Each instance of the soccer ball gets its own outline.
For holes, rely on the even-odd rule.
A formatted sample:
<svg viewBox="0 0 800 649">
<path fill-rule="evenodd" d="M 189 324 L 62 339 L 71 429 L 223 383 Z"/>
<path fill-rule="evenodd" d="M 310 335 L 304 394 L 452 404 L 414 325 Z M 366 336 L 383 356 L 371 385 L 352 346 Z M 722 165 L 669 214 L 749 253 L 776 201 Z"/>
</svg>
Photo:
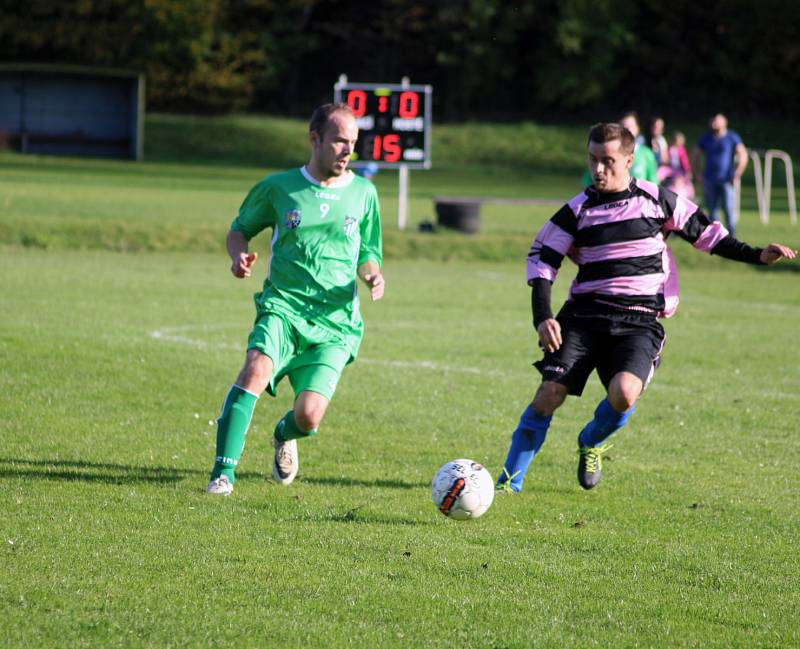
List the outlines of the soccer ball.
<svg viewBox="0 0 800 649">
<path fill-rule="evenodd" d="M 494 496 L 494 483 L 492 477 L 486 468 L 481 464 L 468 459 L 459 459 L 447 463 L 438 470 L 432 482 L 432 497 L 434 503 L 442 514 L 457 520 L 461 520 L 477 518 L 486 512 L 492 503 Z"/>
</svg>

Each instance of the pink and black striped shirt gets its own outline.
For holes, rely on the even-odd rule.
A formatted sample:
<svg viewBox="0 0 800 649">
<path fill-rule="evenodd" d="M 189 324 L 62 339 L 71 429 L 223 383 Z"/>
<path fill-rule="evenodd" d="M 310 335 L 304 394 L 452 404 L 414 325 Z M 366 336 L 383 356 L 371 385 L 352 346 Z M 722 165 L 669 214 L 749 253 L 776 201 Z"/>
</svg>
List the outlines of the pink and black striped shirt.
<svg viewBox="0 0 800 649">
<path fill-rule="evenodd" d="M 641 179 L 634 179 L 625 191 L 614 193 L 599 193 L 591 186 L 563 206 L 543 227 L 536 237 L 527 258 L 527 280 L 532 286 L 537 279 L 554 281 L 565 255 L 578 265 L 578 273 L 570 288 L 569 300 L 575 302 L 589 302 L 629 311 L 636 311 L 667 317 L 675 312 L 678 302 L 677 268 L 665 239 L 673 232 L 701 251 L 710 252 L 726 237 L 736 245 L 747 246 L 733 240 L 719 222 L 710 222 L 697 205 L 658 185 Z M 734 257 L 752 262 L 752 253 L 745 259 L 737 252 Z"/>
</svg>

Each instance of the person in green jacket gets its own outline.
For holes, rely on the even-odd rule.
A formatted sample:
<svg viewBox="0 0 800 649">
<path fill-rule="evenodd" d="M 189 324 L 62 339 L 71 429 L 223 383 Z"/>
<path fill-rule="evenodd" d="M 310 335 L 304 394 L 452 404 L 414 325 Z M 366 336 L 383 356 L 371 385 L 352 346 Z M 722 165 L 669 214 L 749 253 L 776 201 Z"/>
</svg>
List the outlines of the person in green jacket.
<svg viewBox="0 0 800 649">
<path fill-rule="evenodd" d="M 658 163 L 652 149 L 646 145 L 644 139 L 640 134 L 640 129 L 637 116 L 635 112 L 630 112 L 623 115 L 619 121 L 620 125 L 627 129 L 633 134 L 636 143 L 634 153 L 633 165 L 630 170 L 630 175 L 634 178 L 643 179 L 658 184 L 657 171 Z"/>
</svg>

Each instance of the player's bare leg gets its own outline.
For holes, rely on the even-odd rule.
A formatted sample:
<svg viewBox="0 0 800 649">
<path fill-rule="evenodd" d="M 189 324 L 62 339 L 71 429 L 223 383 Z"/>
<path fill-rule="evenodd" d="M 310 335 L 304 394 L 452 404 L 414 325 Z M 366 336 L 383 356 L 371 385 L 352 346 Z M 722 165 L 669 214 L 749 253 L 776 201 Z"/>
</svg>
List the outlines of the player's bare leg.
<svg viewBox="0 0 800 649">
<path fill-rule="evenodd" d="M 302 391 L 296 398 L 293 410 L 281 419 L 276 427 L 274 441 L 275 450 L 273 468 L 273 478 L 282 485 L 289 485 L 295 478 L 299 468 L 299 463 L 296 439 L 315 435 L 328 407 L 329 401 L 325 396 L 313 391 Z"/>
<path fill-rule="evenodd" d="M 533 408 L 537 414 L 543 417 L 551 417 L 556 409 L 564 403 L 567 395 L 567 387 L 559 383 L 552 381 L 543 381 L 539 387 L 532 403 Z"/>
<path fill-rule="evenodd" d="M 237 379 L 236 384 L 249 392 L 259 395 L 266 389 L 273 372 L 273 362 L 270 357 L 255 349 L 250 349 L 247 353 L 245 364 Z"/>
</svg>

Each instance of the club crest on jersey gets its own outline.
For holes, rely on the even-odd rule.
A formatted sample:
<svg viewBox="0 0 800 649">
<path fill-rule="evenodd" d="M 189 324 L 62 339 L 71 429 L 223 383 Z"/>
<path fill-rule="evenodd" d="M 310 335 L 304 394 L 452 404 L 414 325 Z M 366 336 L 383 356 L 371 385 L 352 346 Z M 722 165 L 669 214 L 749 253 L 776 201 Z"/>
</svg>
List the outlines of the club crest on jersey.
<svg viewBox="0 0 800 649">
<path fill-rule="evenodd" d="M 285 217 L 285 225 L 290 229 L 294 229 L 298 227 L 301 221 L 301 211 L 298 209 L 291 209 L 286 212 Z"/>
<path fill-rule="evenodd" d="M 345 216 L 344 223 L 344 231 L 347 236 L 352 238 L 354 236 L 357 224 L 357 220 L 353 217 L 349 216 Z"/>
</svg>

